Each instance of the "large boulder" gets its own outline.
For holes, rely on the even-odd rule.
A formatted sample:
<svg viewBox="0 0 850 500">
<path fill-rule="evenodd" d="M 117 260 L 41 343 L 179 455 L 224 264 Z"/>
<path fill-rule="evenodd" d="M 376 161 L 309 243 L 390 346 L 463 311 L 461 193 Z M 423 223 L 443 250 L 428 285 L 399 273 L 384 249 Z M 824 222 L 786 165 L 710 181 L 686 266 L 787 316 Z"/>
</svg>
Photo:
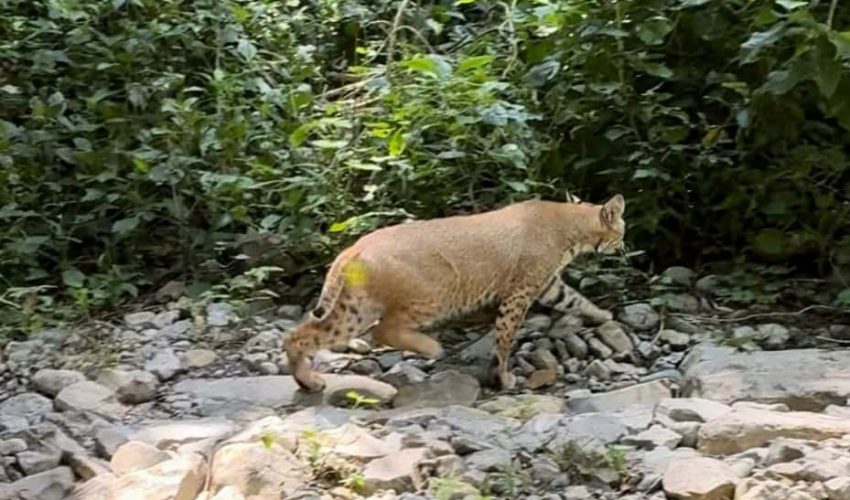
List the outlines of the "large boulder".
<svg viewBox="0 0 850 500">
<path fill-rule="evenodd" d="M 831 404 L 844 405 L 850 395 L 850 351 L 829 351 L 817 349 L 774 351 L 739 352 L 732 348 L 706 345 L 701 345 L 694 349 L 683 362 L 684 378 L 682 388 L 684 396 L 700 397 L 729 404 L 738 401 L 753 401 L 767 403 L 783 403 L 793 410 L 820 411 Z"/>
</svg>

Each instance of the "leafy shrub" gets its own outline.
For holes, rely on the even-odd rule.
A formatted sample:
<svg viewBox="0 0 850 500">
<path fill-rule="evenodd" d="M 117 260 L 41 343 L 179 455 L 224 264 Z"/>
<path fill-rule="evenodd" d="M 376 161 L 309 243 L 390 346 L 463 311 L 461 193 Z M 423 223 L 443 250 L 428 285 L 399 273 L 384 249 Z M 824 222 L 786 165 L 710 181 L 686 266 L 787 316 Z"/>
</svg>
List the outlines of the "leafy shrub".
<svg viewBox="0 0 850 500">
<path fill-rule="evenodd" d="M 122 300 L 166 278 L 181 275 L 213 281 L 245 251 L 245 242 L 269 241 L 285 256 L 284 273 L 291 276 L 316 267 L 358 232 L 409 216 L 428 217 L 483 209 L 536 195 L 560 198 L 567 187 L 592 201 L 623 191 L 629 200 L 629 238 L 659 263 L 707 261 L 741 254 L 774 261 L 819 263 L 822 273 L 850 263 L 848 137 L 850 122 L 850 21 L 846 7 L 789 0 L 636 0 L 631 2 L 534 0 L 408 2 L 337 0 L 6 0 L 0 4 L 0 287 L 13 287 L 6 301 L 36 293 L 35 309 L 51 306 L 39 287 L 55 285 L 82 310 Z"/>
</svg>

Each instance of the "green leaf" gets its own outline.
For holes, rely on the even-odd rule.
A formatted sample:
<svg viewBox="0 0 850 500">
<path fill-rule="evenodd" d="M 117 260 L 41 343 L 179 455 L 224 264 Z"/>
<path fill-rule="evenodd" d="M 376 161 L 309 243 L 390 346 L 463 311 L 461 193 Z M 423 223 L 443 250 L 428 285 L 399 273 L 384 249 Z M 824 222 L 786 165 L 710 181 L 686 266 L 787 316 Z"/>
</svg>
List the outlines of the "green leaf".
<svg viewBox="0 0 850 500">
<path fill-rule="evenodd" d="M 390 138 L 388 145 L 388 154 L 393 157 L 398 157 L 402 154 L 404 150 L 406 145 L 404 137 L 404 131 L 399 128 L 394 132 Z"/>
<path fill-rule="evenodd" d="M 816 62 L 816 69 L 814 73 L 814 79 L 822 95 L 828 99 L 832 97 L 836 91 L 844 70 L 839 62 L 833 59 L 821 51 L 817 51 L 820 55 Z"/>
<path fill-rule="evenodd" d="M 764 229 L 755 236 L 752 241 L 753 249 L 762 256 L 778 258 L 784 256 L 787 252 L 787 240 L 784 233 L 776 229 Z"/>
<path fill-rule="evenodd" d="M 797 83 L 802 80 L 803 76 L 792 70 L 777 70 L 769 73 L 766 82 L 756 91 L 759 93 L 764 93 L 776 95 L 780 95 L 785 94 L 796 86 Z"/>
<path fill-rule="evenodd" d="M 138 226 L 140 221 L 139 218 L 134 216 L 118 220 L 113 224 L 112 228 L 112 232 L 120 236 L 123 236 L 128 234 L 135 230 Z"/>
<path fill-rule="evenodd" d="M 668 18 L 661 16 L 655 16 L 644 21 L 637 29 L 637 35 L 640 40 L 649 45 L 658 45 L 664 42 L 666 36 L 672 29 L 672 24 Z"/>
<path fill-rule="evenodd" d="M 86 277 L 82 272 L 75 268 L 70 268 L 62 271 L 62 280 L 65 285 L 72 288 L 79 288 L 83 287 L 85 283 Z"/>
<path fill-rule="evenodd" d="M 318 139 L 316 140 L 310 141 L 310 144 L 316 147 L 323 149 L 339 149 L 345 147 L 349 142 L 345 140 L 336 140 Z"/>
<path fill-rule="evenodd" d="M 488 65 L 493 61 L 494 57 L 490 55 L 484 55 L 480 56 L 477 56 L 465 58 L 458 63 L 458 71 L 463 72 L 470 70 L 478 69 Z"/>
<path fill-rule="evenodd" d="M 834 302 L 836 305 L 845 307 L 850 306 L 850 288 L 847 288 L 838 294 Z"/>
<path fill-rule="evenodd" d="M 293 131 L 290 135 L 290 144 L 294 147 L 300 147 L 305 141 L 309 135 L 319 124 L 315 121 L 311 121 L 301 125 Z"/>
<path fill-rule="evenodd" d="M 662 63 L 644 63 L 642 68 L 646 73 L 659 78 L 666 79 L 672 78 L 673 74 L 672 70 Z"/>
<path fill-rule="evenodd" d="M 237 52 L 247 61 L 251 61 L 257 54 L 257 48 L 249 41 L 244 39 L 240 39 L 237 44 Z"/>
<path fill-rule="evenodd" d="M 680 4 L 684 7 L 696 7 L 704 5 L 714 0 L 681 0 Z"/>
<path fill-rule="evenodd" d="M 776 0 L 776 4 L 779 5 L 788 11 L 792 11 L 804 6 L 808 5 L 809 2 L 800 0 Z"/>
<path fill-rule="evenodd" d="M 141 174 L 146 174 L 150 172 L 151 168 L 148 162 L 144 159 L 140 157 L 136 156 L 133 159 L 133 165 L 135 171 Z"/>
<path fill-rule="evenodd" d="M 442 57 L 438 55 L 433 54 L 426 56 L 419 56 L 407 59 L 400 62 L 401 66 L 415 72 L 441 79 L 447 79 L 451 74 L 451 65 Z"/>
<path fill-rule="evenodd" d="M 265 450 L 270 450 L 274 444 L 275 440 L 273 435 L 269 433 L 265 433 L 267 434 L 262 435 L 261 440 L 263 446 Z"/>
<path fill-rule="evenodd" d="M 850 31 L 839 32 L 831 31 L 828 35 L 830 42 L 835 46 L 838 58 L 850 59 Z"/>
<path fill-rule="evenodd" d="M 741 45 L 742 63 L 747 64 L 755 62 L 763 49 L 773 46 L 784 35 L 785 23 L 779 23 L 765 31 L 753 33 L 748 40 Z"/>
<path fill-rule="evenodd" d="M 455 3 L 456 6 L 460 5 L 471 4 L 476 2 L 478 0 L 456 0 Z"/>
</svg>

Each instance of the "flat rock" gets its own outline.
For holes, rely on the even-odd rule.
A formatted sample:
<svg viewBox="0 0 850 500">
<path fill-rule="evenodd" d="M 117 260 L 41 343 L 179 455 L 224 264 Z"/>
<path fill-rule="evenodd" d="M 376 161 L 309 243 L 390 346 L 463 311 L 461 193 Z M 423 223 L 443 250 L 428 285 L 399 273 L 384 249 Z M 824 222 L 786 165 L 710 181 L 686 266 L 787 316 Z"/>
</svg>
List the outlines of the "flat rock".
<svg viewBox="0 0 850 500">
<path fill-rule="evenodd" d="M 632 445 L 642 449 L 654 449 L 660 447 L 664 447 L 670 449 L 676 448 L 682 440 L 682 436 L 671 430 L 659 425 L 652 425 L 650 428 L 635 435 L 624 437 L 622 443 L 628 445 Z"/>
<path fill-rule="evenodd" d="M 654 310 L 650 304 L 646 303 L 638 303 L 625 306 L 619 318 L 621 322 L 637 330 L 648 330 L 654 328 L 659 324 L 660 320 L 658 313 Z"/>
<path fill-rule="evenodd" d="M 17 499 L 15 498 L 46 500 L 66 500 L 71 492 L 74 480 L 74 474 L 69 467 L 62 466 L 51 470 L 28 476 L 6 485 L 0 483 L 0 498 Z"/>
<path fill-rule="evenodd" d="M 737 478 L 729 466 L 723 462 L 712 458 L 700 457 L 694 458 L 677 459 L 670 462 L 663 476 L 663 488 L 668 497 L 679 500 L 731 500 L 735 492 Z"/>
<path fill-rule="evenodd" d="M 57 409 L 61 411 L 75 411 L 79 412 L 90 411 L 104 416 L 115 417 L 121 412 L 121 408 L 117 401 L 116 394 L 112 389 L 91 381 L 83 381 L 66 387 L 56 396 L 55 403 Z"/>
<path fill-rule="evenodd" d="M 678 422 L 701 422 L 703 423 L 726 414 L 732 409 L 730 406 L 710 400 L 699 398 L 672 398 L 663 400 L 658 404 L 657 413 L 668 416 L 672 420 Z"/>
<path fill-rule="evenodd" d="M 160 449 L 166 449 L 190 442 L 211 438 L 220 438 L 229 434 L 235 430 L 235 425 L 227 419 L 215 417 L 190 420 L 161 421 L 149 423 L 130 436 L 131 440 L 140 441 L 150 444 Z"/>
<path fill-rule="evenodd" d="M 752 401 L 766 403 L 783 403 L 796 410 L 820 411 L 831 404 L 843 405 L 850 396 L 850 350 L 836 351 L 808 349 L 773 351 L 739 352 L 732 348 L 702 345 L 691 351 L 682 364 L 684 375 L 682 387 L 684 396 L 694 396 L 729 404 L 738 401 Z"/>
<path fill-rule="evenodd" d="M 596 331 L 600 339 L 617 354 L 624 354 L 632 351 L 634 347 L 631 340 L 620 325 L 614 321 L 608 321 L 597 327 Z"/>
<path fill-rule="evenodd" d="M 669 386 L 665 381 L 658 380 L 639 384 L 612 391 L 581 396 L 571 397 L 566 401 L 567 409 L 574 413 L 599 412 L 606 412 L 617 411 L 633 405 L 653 405 L 672 396 Z"/>
<path fill-rule="evenodd" d="M 824 487 L 829 497 L 829 500 L 850 500 L 850 476 L 845 476 L 843 477 L 836 477 L 829 480 L 824 483 Z"/>
<path fill-rule="evenodd" d="M 820 500 L 824 497 L 821 495 L 813 495 L 812 492 L 807 491 L 805 483 L 801 485 L 797 485 L 787 480 L 783 481 L 758 477 L 750 477 L 742 480 L 736 485 L 734 500 Z"/>
<path fill-rule="evenodd" d="M 148 468 L 171 458 L 170 454 L 150 444 L 140 441 L 130 441 L 119 447 L 110 460 L 110 467 L 113 473 L 120 476 L 134 471 Z"/>
<path fill-rule="evenodd" d="M 156 318 L 156 314 L 148 311 L 140 311 L 142 312 L 129 313 L 124 316 L 124 323 L 133 328 L 150 328 L 156 326 L 154 322 Z"/>
<path fill-rule="evenodd" d="M 218 359 L 218 355 L 214 351 L 206 349 L 189 349 L 183 355 L 183 366 L 188 369 L 196 369 L 206 367 L 214 363 Z"/>
<path fill-rule="evenodd" d="M 436 374 L 424 382 L 400 387 L 397 394 L 393 400 L 393 406 L 397 408 L 403 407 L 408 408 L 424 408 L 429 407 L 438 408 L 453 405 L 471 405 L 478 397 L 480 390 L 480 385 L 477 379 L 469 375 L 453 370 L 447 370 Z"/>
<path fill-rule="evenodd" d="M 538 415 L 547 413 L 552 414 L 562 414 L 565 408 L 565 399 L 554 396 L 534 394 L 522 394 L 520 395 L 502 395 L 482 403 L 477 407 L 480 409 L 496 415 L 526 421 Z"/>
<path fill-rule="evenodd" d="M 512 456 L 510 452 L 504 449 L 498 448 L 492 448 L 471 453 L 464 458 L 464 463 L 468 468 L 485 472 L 503 472 L 509 470 L 512 464 Z"/>
<path fill-rule="evenodd" d="M 61 458 L 61 452 L 55 449 L 45 448 L 39 451 L 22 451 L 16 455 L 18 465 L 27 476 L 50 470 L 58 466 Z"/>
<path fill-rule="evenodd" d="M 149 401 L 155 397 L 159 383 L 158 379 L 154 374 L 140 370 L 130 370 L 106 369 L 101 372 L 97 380 L 98 383 L 113 390 L 117 396 L 119 401 L 128 404 L 137 404 Z"/>
<path fill-rule="evenodd" d="M 216 452 L 211 471 L 211 490 L 215 491 L 228 486 L 247 494 L 246 499 L 287 498 L 304 486 L 311 477 L 309 465 L 299 460 L 277 440 L 266 444 L 260 441 L 227 444 Z"/>
<path fill-rule="evenodd" d="M 33 377 L 32 382 L 33 388 L 37 391 L 50 397 L 55 397 L 60 391 L 66 387 L 86 380 L 86 376 L 77 371 L 60 369 L 40 369 Z"/>
<path fill-rule="evenodd" d="M 165 348 L 157 351 L 146 362 L 144 368 L 145 370 L 154 374 L 162 381 L 166 381 L 172 378 L 183 369 L 181 361 L 171 348 Z"/>
<path fill-rule="evenodd" d="M 0 415 L 8 417 L 20 417 L 27 418 L 40 416 L 53 411 L 53 404 L 51 400 L 37 393 L 28 392 L 19 394 L 11 397 L 0 403 Z"/>
<path fill-rule="evenodd" d="M 206 460 L 199 454 L 176 455 L 147 469 L 135 471 L 119 477 L 111 474 L 97 476 L 84 483 L 76 489 L 74 498 L 89 499 L 111 498 L 157 500 L 193 500 L 200 494 L 204 486 L 207 472 Z"/>
<path fill-rule="evenodd" d="M 364 482 L 363 493 L 368 495 L 381 490 L 394 489 L 397 493 L 419 489 L 423 480 L 417 469 L 420 462 L 425 459 L 427 450 L 423 448 L 408 448 L 368 463 L 362 472 Z"/>
<path fill-rule="evenodd" d="M 698 447 L 702 452 L 710 454 L 732 454 L 752 448 L 761 447 L 778 438 L 794 438 L 815 441 L 820 441 L 830 438 L 837 438 L 850 433 L 850 420 L 811 412 L 780 412 L 749 408 L 733 408 L 733 410 L 703 424 L 700 430 Z"/>
</svg>

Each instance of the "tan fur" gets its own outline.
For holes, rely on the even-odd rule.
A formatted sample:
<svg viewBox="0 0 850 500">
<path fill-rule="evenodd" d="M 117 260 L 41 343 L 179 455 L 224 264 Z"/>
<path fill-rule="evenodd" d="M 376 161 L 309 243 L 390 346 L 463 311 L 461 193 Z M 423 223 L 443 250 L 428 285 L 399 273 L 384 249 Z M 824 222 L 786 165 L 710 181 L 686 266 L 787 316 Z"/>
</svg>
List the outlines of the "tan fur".
<svg viewBox="0 0 850 500">
<path fill-rule="evenodd" d="M 337 344 L 342 345 L 371 328 L 375 343 L 418 353 L 430 358 L 442 356 L 442 348 L 436 340 L 420 332 L 421 328 L 493 304 L 498 306 L 494 360 L 495 375 L 503 388 L 510 388 L 515 384 L 508 365 L 512 339 L 531 304 L 555 282 L 565 286 L 556 275 L 578 254 L 595 251 L 610 253 L 622 245 L 624 198 L 617 194 L 604 205 L 585 203 L 560 203 L 533 200 L 514 204 L 489 212 L 401 224 L 380 229 L 366 235 L 341 253 L 330 267 L 317 308 L 289 335 L 286 350 L 295 378 L 305 390 L 318 391 L 325 387 L 321 377 L 311 369 L 309 358 L 316 350 Z"/>
</svg>

